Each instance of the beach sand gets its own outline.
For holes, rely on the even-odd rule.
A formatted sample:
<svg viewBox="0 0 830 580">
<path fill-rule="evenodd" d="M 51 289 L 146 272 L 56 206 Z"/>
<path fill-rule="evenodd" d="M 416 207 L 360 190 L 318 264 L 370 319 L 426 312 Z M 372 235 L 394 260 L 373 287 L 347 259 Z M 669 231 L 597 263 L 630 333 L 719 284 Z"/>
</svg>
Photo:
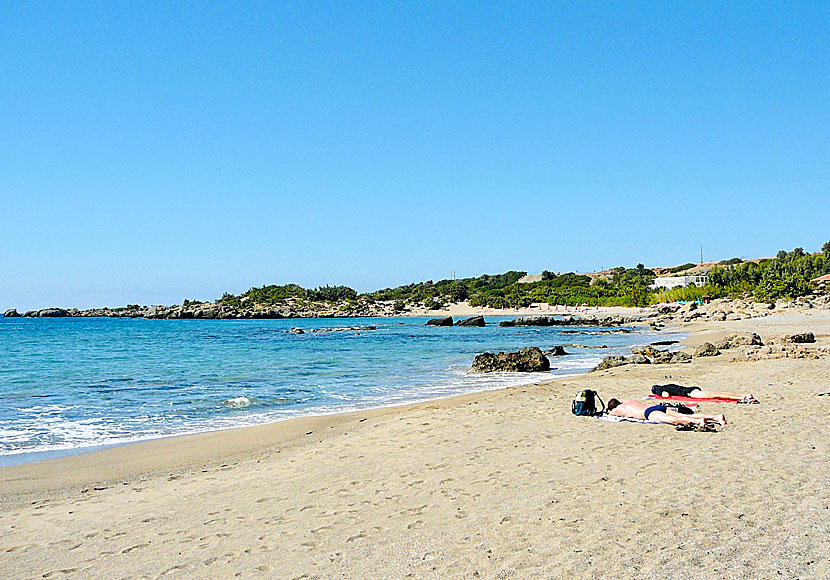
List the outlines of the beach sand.
<svg viewBox="0 0 830 580">
<path fill-rule="evenodd" d="M 357 578 L 472 578 L 830 578 L 830 358 L 733 362 L 732 350 L 721 355 L 681 365 L 631 365 L 528 387 L 519 387 L 370 412 L 289 421 L 271 425 L 130 445 L 57 460 L 0 469 L 0 578 Z M 703 413 L 725 412 L 730 423 L 718 433 L 678 432 L 668 426 L 609 422 L 570 415 L 571 398 L 582 388 L 596 388 L 604 398 L 642 398 L 653 383 L 668 381 L 757 395 L 761 405 L 702 404 Z M 693 328 L 692 343 L 734 330 L 758 332 L 763 337 L 813 330 L 822 349 L 830 346 L 830 313 L 774 316 Z"/>
</svg>

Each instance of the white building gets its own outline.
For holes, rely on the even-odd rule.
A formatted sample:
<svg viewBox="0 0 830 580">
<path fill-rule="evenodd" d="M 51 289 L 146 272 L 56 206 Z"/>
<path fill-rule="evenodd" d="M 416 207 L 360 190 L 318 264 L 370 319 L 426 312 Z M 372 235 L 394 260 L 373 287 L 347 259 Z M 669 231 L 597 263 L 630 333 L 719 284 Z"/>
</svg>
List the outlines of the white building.
<svg viewBox="0 0 830 580">
<path fill-rule="evenodd" d="M 686 287 L 690 285 L 703 286 L 708 283 L 708 276 L 702 275 L 695 275 L 691 276 L 670 276 L 656 277 L 650 288 L 656 288 L 670 289 L 678 287 Z"/>
</svg>

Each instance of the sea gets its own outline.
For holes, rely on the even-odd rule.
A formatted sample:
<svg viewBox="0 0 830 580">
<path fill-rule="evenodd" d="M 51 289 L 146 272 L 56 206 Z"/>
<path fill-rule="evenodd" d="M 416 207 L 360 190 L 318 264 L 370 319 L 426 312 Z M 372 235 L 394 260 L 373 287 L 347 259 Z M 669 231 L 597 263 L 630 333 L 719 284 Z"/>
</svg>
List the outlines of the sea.
<svg viewBox="0 0 830 580">
<path fill-rule="evenodd" d="M 497 323 L 510 317 L 486 317 L 486 327 L 437 327 L 425 325 L 426 318 L 286 319 L 274 320 L 158 320 L 107 318 L 0 318 L 0 467 L 19 464 L 149 439 L 261 424 L 302 416 L 333 414 L 396 405 L 536 382 L 586 372 L 608 355 L 630 353 L 631 347 L 678 337 L 649 331 L 622 333 L 594 327 L 500 327 Z M 544 373 L 512 373 L 472 374 L 467 371 L 477 353 L 511 351 L 530 346 L 547 349 L 563 344 L 569 355 L 551 358 L 552 371 Z"/>
</svg>

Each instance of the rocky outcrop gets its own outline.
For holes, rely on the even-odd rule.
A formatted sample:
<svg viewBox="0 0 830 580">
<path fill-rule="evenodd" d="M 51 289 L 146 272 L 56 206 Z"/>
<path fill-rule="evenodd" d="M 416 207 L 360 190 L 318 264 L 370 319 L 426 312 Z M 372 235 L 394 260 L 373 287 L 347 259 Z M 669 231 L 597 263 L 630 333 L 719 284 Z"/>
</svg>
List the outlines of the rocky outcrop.
<svg viewBox="0 0 830 580">
<path fill-rule="evenodd" d="M 691 362 L 692 357 L 688 354 L 680 351 L 668 352 L 670 351 L 661 351 L 657 356 L 652 359 L 652 364 L 668 364 L 687 363 Z"/>
<path fill-rule="evenodd" d="M 599 371 L 608 369 L 629 364 L 628 360 L 625 356 L 615 355 L 610 356 L 606 356 L 597 366 L 593 368 L 590 372 Z"/>
<path fill-rule="evenodd" d="M 564 346 L 560 345 L 556 345 L 551 349 L 543 351 L 546 356 L 565 356 L 569 354 L 565 351 Z"/>
<path fill-rule="evenodd" d="M 806 333 L 801 333 L 792 335 L 788 335 L 783 337 L 782 341 L 786 343 L 797 344 L 815 343 L 816 341 L 814 334 L 811 331 Z"/>
<path fill-rule="evenodd" d="M 642 319 L 634 317 L 604 317 L 600 318 L 592 317 L 576 317 L 568 316 L 564 317 L 548 316 L 530 316 L 513 318 L 513 320 L 500 322 L 499 326 L 505 327 L 526 326 L 592 326 L 609 327 L 625 325 L 643 321 Z"/>
<path fill-rule="evenodd" d="M 686 363 L 690 362 L 692 357 L 684 352 L 676 351 L 672 352 L 666 351 L 661 351 L 652 347 L 639 347 L 632 349 L 632 355 L 627 357 L 619 355 L 607 356 L 594 368 L 589 372 L 599 371 L 630 364 L 667 364 Z"/>
<path fill-rule="evenodd" d="M 31 317 L 45 318 L 60 317 L 67 317 L 71 315 L 69 310 L 64 309 L 60 308 L 48 308 L 35 311 L 29 311 L 24 314 L 24 316 Z"/>
<path fill-rule="evenodd" d="M 634 329 L 624 328 L 617 328 L 615 329 L 606 329 L 590 331 L 576 330 L 562 330 L 560 334 L 574 334 L 595 335 L 618 334 L 625 334 L 634 333 Z"/>
<path fill-rule="evenodd" d="M 353 332 L 370 331 L 377 330 L 377 326 L 371 325 L 367 326 L 357 326 L 343 327 L 321 328 L 314 328 L 306 330 L 306 332 L 311 333 L 320 333 L 343 332 Z M 303 330 L 299 328 L 295 330 Z"/>
<path fill-rule="evenodd" d="M 708 342 L 704 342 L 704 343 L 696 347 L 693 356 L 695 358 L 711 356 L 716 356 L 720 354 L 720 351 L 712 343 Z"/>
<path fill-rule="evenodd" d="M 793 312 L 801 312 L 814 309 L 830 309 L 830 295 L 813 294 L 815 295 L 801 297 L 794 300 L 779 299 L 775 303 L 755 302 L 748 300 L 719 298 L 712 300 L 708 303 L 699 304 L 692 302 L 684 305 L 672 304 L 657 305 L 649 317 L 653 325 L 671 325 L 695 320 L 702 321 L 714 321 L 741 320 L 769 316 L 776 313 Z"/>
<path fill-rule="evenodd" d="M 451 316 L 443 317 L 430 319 L 426 323 L 426 325 L 431 326 L 439 326 L 444 327 L 453 326 L 453 318 Z"/>
<path fill-rule="evenodd" d="M 485 327 L 486 324 L 483 316 L 475 316 L 459 321 L 455 326 L 476 327 Z"/>
<path fill-rule="evenodd" d="M 742 346 L 764 346 L 760 336 L 756 333 L 751 333 L 749 334 L 732 334 L 714 343 L 714 345 L 717 349 L 724 350 L 733 349 Z"/>
<path fill-rule="evenodd" d="M 662 351 L 652 346 L 645 346 L 641 347 L 635 347 L 631 349 L 632 354 L 640 354 L 645 356 L 651 358 L 657 357 Z"/>
<path fill-rule="evenodd" d="M 750 361 L 756 361 L 772 359 L 825 359 L 830 358 L 830 347 L 808 347 L 803 344 L 793 343 L 774 343 L 759 347 L 746 347 L 739 349 L 733 360 L 741 362 Z"/>
<path fill-rule="evenodd" d="M 501 372 L 542 372 L 550 370 L 550 362 L 538 347 L 528 347 L 513 353 L 484 353 L 476 356 L 470 369 L 474 373 Z"/>
<path fill-rule="evenodd" d="M 12 318 L 19 317 L 21 316 L 16 309 L 9 309 L 4 312 L 4 317 L 8 318 Z"/>
</svg>

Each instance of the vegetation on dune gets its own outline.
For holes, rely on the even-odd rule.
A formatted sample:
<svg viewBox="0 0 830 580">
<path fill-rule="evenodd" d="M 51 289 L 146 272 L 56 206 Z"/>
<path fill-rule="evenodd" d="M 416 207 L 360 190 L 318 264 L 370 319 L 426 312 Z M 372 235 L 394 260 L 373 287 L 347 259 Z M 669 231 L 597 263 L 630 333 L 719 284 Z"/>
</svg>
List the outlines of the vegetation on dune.
<svg viewBox="0 0 830 580">
<path fill-rule="evenodd" d="M 289 301 L 330 302 L 353 301 L 358 298 L 358 293 L 352 288 L 345 286 L 322 286 L 315 289 L 307 289 L 295 284 L 271 285 L 252 288 L 239 296 L 226 293 L 218 300 L 218 304 L 238 307 L 245 303 L 263 306 L 276 306 L 285 304 Z"/>
<path fill-rule="evenodd" d="M 745 262 L 726 267 L 714 267 L 709 274 L 709 283 L 721 289 L 728 295 L 751 294 L 756 300 L 770 302 L 780 298 L 794 298 L 806 295 L 812 291 L 810 280 L 830 272 L 830 243 L 825 243 L 820 253 L 810 254 L 799 247 L 790 252 L 779 251 L 776 258 L 757 262 Z"/>
<path fill-rule="evenodd" d="M 707 295 L 712 298 L 742 296 L 770 302 L 780 298 L 795 298 L 812 292 L 810 280 L 830 272 L 830 242 L 826 242 L 819 253 L 809 254 L 799 247 L 790 252 L 781 250 L 775 258 L 748 262 L 738 258 L 721 261 L 708 272 L 709 280 L 706 286 L 657 290 L 650 288 L 656 276 L 654 272 L 640 264 L 633 268 L 618 267 L 598 277 L 572 273 L 558 274 L 545 270 L 538 282 L 520 283 L 526 272 L 518 271 L 453 280 L 426 281 L 360 294 L 348 286 L 325 286 L 307 290 L 296 284 L 263 286 L 251 289 L 238 296 L 226 293 L 218 301 L 220 305 L 269 307 L 295 303 L 311 304 L 315 303 L 340 304 L 341 310 L 347 310 L 354 305 L 378 302 L 393 302 L 395 311 L 401 312 L 410 307 L 438 309 L 449 304 L 467 300 L 471 306 L 484 306 L 492 308 L 522 308 L 534 303 L 546 303 L 551 305 L 640 306 L 662 302 L 700 299 Z M 670 273 L 679 274 L 695 266 L 690 263 L 670 269 Z"/>
</svg>

